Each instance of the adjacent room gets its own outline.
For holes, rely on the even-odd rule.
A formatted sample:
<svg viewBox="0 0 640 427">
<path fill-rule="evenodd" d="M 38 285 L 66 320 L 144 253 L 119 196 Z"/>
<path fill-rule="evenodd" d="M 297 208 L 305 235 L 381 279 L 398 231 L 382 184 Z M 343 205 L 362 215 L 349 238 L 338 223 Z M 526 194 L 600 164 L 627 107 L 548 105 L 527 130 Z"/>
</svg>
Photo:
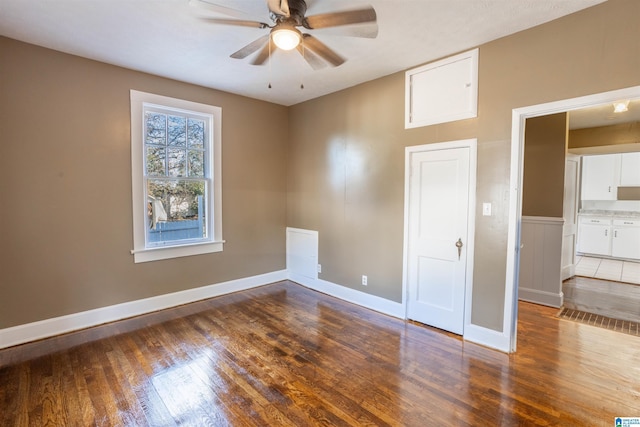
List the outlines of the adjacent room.
<svg viewBox="0 0 640 427">
<path fill-rule="evenodd" d="M 639 109 L 633 107 L 639 99 L 613 102 L 527 119 L 525 136 L 523 206 L 519 291 L 519 299 L 571 310 L 572 314 L 601 323 L 606 322 L 635 331 L 640 320 L 640 230 L 640 156 Z"/>
<path fill-rule="evenodd" d="M 634 263 L 635 233 L 612 253 L 613 236 L 634 226 L 635 217 L 613 218 L 611 212 L 640 211 L 637 185 L 638 119 L 618 124 L 625 143 L 603 142 L 597 126 L 571 126 L 582 112 L 623 102 L 631 115 L 640 110 L 640 2 L 633 0 L 488 0 L 339 2 L 334 0 L 91 0 L 0 0 L 0 195 L 4 201 L 0 216 L 0 426 L 80 425 L 116 426 L 412 425 L 631 425 L 640 414 L 640 335 L 558 317 L 571 295 L 562 280 L 586 274 L 585 258 L 599 254 L 579 240 L 581 220 L 606 219 L 608 250 L 597 259 Z M 616 199 L 583 198 L 585 158 L 614 154 Z M 615 277 L 593 277 L 637 289 L 631 266 Z M 590 133 L 574 146 L 572 134 Z M 572 172 L 578 186 L 563 185 Z"/>
</svg>

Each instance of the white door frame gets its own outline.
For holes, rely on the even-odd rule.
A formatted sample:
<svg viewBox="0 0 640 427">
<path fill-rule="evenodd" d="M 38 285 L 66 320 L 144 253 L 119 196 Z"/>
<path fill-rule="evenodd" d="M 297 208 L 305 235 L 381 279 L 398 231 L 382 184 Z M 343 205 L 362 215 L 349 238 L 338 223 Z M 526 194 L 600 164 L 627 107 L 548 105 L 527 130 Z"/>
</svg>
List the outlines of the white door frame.
<svg viewBox="0 0 640 427">
<path fill-rule="evenodd" d="M 640 98 L 640 85 L 628 88 L 579 97 L 514 109 L 512 115 L 511 156 L 509 198 L 509 211 L 507 253 L 503 329 L 502 336 L 509 341 L 509 347 L 502 350 L 515 353 L 517 338 L 517 316 L 519 261 L 520 235 L 520 229 L 522 217 L 522 193 L 524 142 L 525 122 L 527 118 L 535 117 L 564 112 L 627 99 Z"/>
<path fill-rule="evenodd" d="M 566 232 L 567 224 L 571 224 L 574 228 L 573 236 L 574 236 L 572 251 L 572 257 L 568 276 L 565 272 L 565 263 L 562 261 L 561 280 L 562 281 L 575 275 L 577 231 L 578 220 L 577 216 L 579 209 L 580 197 L 581 155 L 573 154 L 567 152 L 565 155 L 565 188 L 564 193 L 566 196 L 567 182 L 566 178 L 568 162 L 572 161 L 576 163 L 576 180 L 573 184 L 574 198 L 572 201 L 574 208 L 574 215 L 570 222 L 567 221 L 566 200 L 563 200 L 563 216 L 564 220 L 563 229 L 563 236 L 561 248 L 561 260 L 565 262 L 564 255 L 566 252 Z"/>
<path fill-rule="evenodd" d="M 404 229 L 403 260 L 403 281 L 402 302 L 405 312 L 405 318 L 407 318 L 408 304 L 408 282 L 409 214 L 409 206 L 411 163 L 411 158 L 414 153 L 461 148 L 469 148 L 469 196 L 467 257 L 466 274 L 464 321 L 465 332 L 471 320 L 471 309 L 473 282 L 473 270 L 474 256 L 476 196 L 477 150 L 477 139 L 468 139 L 406 147 L 405 152 Z"/>
</svg>

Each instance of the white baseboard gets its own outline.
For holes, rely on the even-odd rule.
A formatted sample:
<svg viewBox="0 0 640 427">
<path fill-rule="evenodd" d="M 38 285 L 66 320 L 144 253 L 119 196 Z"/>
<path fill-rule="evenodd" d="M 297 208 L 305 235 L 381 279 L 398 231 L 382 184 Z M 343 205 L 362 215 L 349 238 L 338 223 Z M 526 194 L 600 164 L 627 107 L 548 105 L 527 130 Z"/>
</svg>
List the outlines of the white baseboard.
<svg viewBox="0 0 640 427">
<path fill-rule="evenodd" d="M 395 302 L 330 282 L 320 279 L 315 279 L 300 275 L 290 274 L 288 279 L 306 287 L 363 307 L 377 311 L 397 318 L 406 319 L 406 311 L 402 303 Z"/>
<path fill-rule="evenodd" d="M 306 287 L 363 307 L 368 308 L 401 319 L 406 319 L 406 310 L 403 304 L 392 301 L 320 279 L 316 279 L 289 273 L 289 280 L 293 281 Z M 463 340 L 501 351 L 506 353 L 510 353 L 510 339 L 501 332 L 496 331 L 472 324 L 467 324 L 464 331 Z"/>
<path fill-rule="evenodd" d="M 518 291 L 518 298 L 521 300 L 544 305 L 558 308 L 563 305 L 563 294 L 562 292 L 558 294 L 539 290 L 520 287 Z"/>
<path fill-rule="evenodd" d="M 16 326 L 0 330 L 0 349 L 94 326 L 205 299 L 253 288 L 288 279 L 309 288 L 366 308 L 401 319 L 406 319 L 406 311 L 403 304 L 372 295 L 320 279 L 316 279 L 288 273 L 287 269 L 270 273 L 206 286 L 100 308 L 58 317 Z M 509 352 L 509 339 L 501 333 L 475 325 L 466 325 L 464 335 L 465 340 L 505 352 Z"/>
<path fill-rule="evenodd" d="M 114 305 L 72 314 L 7 328 L 0 330 L 0 349 L 102 324 L 156 311 L 188 303 L 257 287 L 287 279 L 288 275 L 286 269 L 256 276 L 229 281 L 211 285 Z"/>
<path fill-rule="evenodd" d="M 510 337 L 502 332 L 497 331 L 472 324 L 467 324 L 465 327 L 463 339 L 466 341 L 472 342 L 480 345 L 498 350 L 507 353 L 511 353 Z"/>
</svg>

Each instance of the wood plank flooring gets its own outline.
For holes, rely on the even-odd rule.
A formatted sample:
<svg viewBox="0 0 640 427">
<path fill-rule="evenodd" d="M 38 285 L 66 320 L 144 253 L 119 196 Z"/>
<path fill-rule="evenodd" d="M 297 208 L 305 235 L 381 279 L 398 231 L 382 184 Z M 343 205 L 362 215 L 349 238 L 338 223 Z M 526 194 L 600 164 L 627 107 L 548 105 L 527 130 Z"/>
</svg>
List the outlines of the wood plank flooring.
<svg viewBox="0 0 640 427">
<path fill-rule="evenodd" d="M 640 322 L 640 285 L 578 276 L 574 277 L 564 281 L 562 285 L 564 297 L 564 307 L 617 319 L 634 322 Z"/>
<path fill-rule="evenodd" d="M 0 426 L 308 426 L 527 426 L 532 425 L 613 426 L 615 416 L 640 416 L 640 339 L 598 328 L 555 318 L 556 309 L 520 302 L 518 352 L 510 356 L 468 342 L 444 332 L 370 311 L 310 290 L 290 282 L 282 282 L 51 339 L 0 351 Z"/>
</svg>

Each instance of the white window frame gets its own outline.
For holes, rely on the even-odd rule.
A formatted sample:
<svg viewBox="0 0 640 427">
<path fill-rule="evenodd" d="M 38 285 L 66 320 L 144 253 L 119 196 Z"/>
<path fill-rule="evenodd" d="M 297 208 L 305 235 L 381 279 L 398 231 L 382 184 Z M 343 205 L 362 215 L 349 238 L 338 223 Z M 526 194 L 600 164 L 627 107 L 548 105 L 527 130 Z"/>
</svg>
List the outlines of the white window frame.
<svg viewBox="0 0 640 427">
<path fill-rule="evenodd" d="M 222 238 L 222 211 L 221 158 L 221 136 L 222 109 L 218 107 L 139 91 L 130 90 L 131 112 L 131 139 L 132 185 L 133 236 L 134 248 L 131 252 L 134 257 L 134 262 L 139 263 L 222 251 L 224 242 Z M 196 243 L 178 243 L 162 246 L 146 245 L 146 224 L 147 206 L 144 173 L 145 169 L 144 140 L 144 110 L 145 106 L 187 111 L 211 117 L 209 137 L 208 158 L 209 170 L 211 182 L 208 188 L 206 212 L 208 234 L 207 238 Z"/>
</svg>

